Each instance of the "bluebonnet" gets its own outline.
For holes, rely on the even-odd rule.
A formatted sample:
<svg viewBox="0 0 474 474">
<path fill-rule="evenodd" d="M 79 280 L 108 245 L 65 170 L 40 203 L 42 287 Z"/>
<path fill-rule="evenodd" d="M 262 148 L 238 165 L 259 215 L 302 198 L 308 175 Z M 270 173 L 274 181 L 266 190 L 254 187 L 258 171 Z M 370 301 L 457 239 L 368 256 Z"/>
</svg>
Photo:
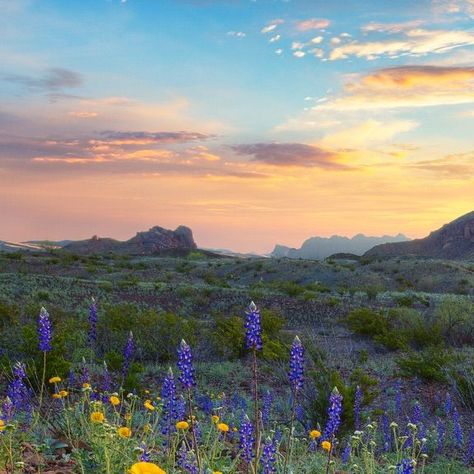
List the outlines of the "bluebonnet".
<svg viewBox="0 0 474 474">
<path fill-rule="evenodd" d="M 464 461 L 467 466 L 474 458 L 474 429 L 470 431 L 469 440 L 466 452 L 464 456 Z"/>
<path fill-rule="evenodd" d="M 452 414 L 453 428 L 453 432 L 456 445 L 458 448 L 462 448 L 464 440 L 464 438 L 462 428 L 460 423 L 460 419 L 458 411 L 456 407 L 453 407 Z"/>
<path fill-rule="evenodd" d="M 182 445 L 178 452 L 178 466 L 185 472 L 189 474 L 199 474 L 196 457 L 194 451 L 188 450 L 185 444 Z"/>
<path fill-rule="evenodd" d="M 132 331 L 130 331 L 126 344 L 123 351 L 122 378 L 126 378 L 132 361 L 134 349 L 134 340 Z"/>
<path fill-rule="evenodd" d="M 141 443 L 141 447 L 140 445 L 141 450 L 140 461 L 145 462 L 149 462 L 151 461 L 151 457 L 149 452 L 145 443 Z"/>
<path fill-rule="evenodd" d="M 253 301 L 250 304 L 246 313 L 245 325 L 245 344 L 247 349 L 262 350 L 263 346 L 262 336 L 261 319 L 260 312 Z"/>
<path fill-rule="evenodd" d="M 418 426 L 419 426 L 422 420 L 422 411 L 419 402 L 416 402 L 413 408 L 413 411 L 412 416 L 410 421 L 414 424 Z"/>
<path fill-rule="evenodd" d="M 175 427 L 175 423 L 178 418 L 178 402 L 176 394 L 176 384 L 174 379 L 174 375 L 170 367 L 163 383 L 161 392 L 161 396 L 163 404 L 162 412 L 160 422 L 161 431 L 163 435 L 168 435 L 174 431 Z"/>
<path fill-rule="evenodd" d="M 51 341 L 52 343 L 52 326 L 49 315 L 45 308 L 42 307 L 39 314 L 37 332 L 38 330 L 39 346 L 39 350 L 42 352 L 48 352 L 52 350 Z"/>
<path fill-rule="evenodd" d="M 250 420 L 246 414 L 241 423 L 239 433 L 239 444 L 241 452 L 241 457 L 248 463 L 250 463 L 253 457 L 253 449 L 254 441 L 253 430 L 253 426 Z"/>
<path fill-rule="evenodd" d="M 415 473 L 415 469 L 414 464 L 412 460 L 406 458 L 401 461 L 401 463 L 397 464 L 397 469 L 396 473 L 399 474 L 413 474 Z"/>
<path fill-rule="evenodd" d="M 25 383 L 26 375 L 26 369 L 23 363 L 17 362 L 13 367 L 13 379 L 7 389 L 7 396 L 11 403 L 14 412 L 19 412 L 30 413 L 31 409 L 31 401 L 30 392 Z"/>
<path fill-rule="evenodd" d="M 399 419 L 401 417 L 402 413 L 402 400 L 401 383 L 400 379 L 398 379 L 395 385 L 395 389 L 396 393 L 395 398 L 395 403 L 396 413 Z"/>
<path fill-rule="evenodd" d="M 178 420 L 182 420 L 185 418 L 186 414 L 186 402 L 183 396 L 182 395 L 177 399 L 176 408 L 176 419 Z"/>
<path fill-rule="evenodd" d="M 301 424 L 305 426 L 305 411 L 302 405 L 300 404 L 298 404 L 295 409 L 295 414 L 296 420 L 300 422 Z"/>
<path fill-rule="evenodd" d="M 102 391 L 106 393 L 110 393 L 112 390 L 112 379 L 107 365 L 105 361 L 104 360 L 103 365 L 102 387 Z"/>
<path fill-rule="evenodd" d="M 384 451 L 389 451 L 391 446 L 391 442 L 392 436 L 390 428 L 390 424 L 389 419 L 386 413 L 386 411 L 382 416 L 382 429 L 383 433 Z"/>
<path fill-rule="evenodd" d="M 89 383 L 91 379 L 90 374 L 85 358 L 83 358 L 82 361 L 82 363 L 80 375 L 79 379 L 81 384 L 88 383 Z"/>
<path fill-rule="evenodd" d="M 343 464 L 347 464 L 350 460 L 351 454 L 351 445 L 348 441 L 342 453 L 341 459 L 342 459 Z"/>
<path fill-rule="evenodd" d="M 73 387 L 75 385 L 76 381 L 75 373 L 73 369 L 71 368 L 68 373 L 68 385 L 69 387 Z"/>
<path fill-rule="evenodd" d="M 89 321 L 88 340 L 88 345 L 93 346 L 97 339 L 97 323 L 98 319 L 97 314 L 97 307 L 96 302 L 93 297 L 89 310 L 88 323 Z"/>
<path fill-rule="evenodd" d="M 196 385 L 195 378 L 195 370 L 192 363 L 193 359 L 192 353 L 189 345 L 183 339 L 180 344 L 178 351 L 178 360 L 177 364 L 180 371 L 179 380 L 185 389 L 190 389 Z"/>
<path fill-rule="evenodd" d="M 360 419 L 362 399 L 363 395 L 359 385 L 358 387 L 357 385 L 354 397 L 354 417 L 355 429 L 358 430 L 360 429 Z"/>
<path fill-rule="evenodd" d="M 294 340 L 291 347 L 290 356 L 290 368 L 289 377 L 291 386 L 293 391 L 296 392 L 302 389 L 304 381 L 304 348 L 298 336 L 295 336 Z"/>
<path fill-rule="evenodd" d="M 335 386 L 329 398 L 328 419 L 323 436 L 323 440 L 331 440 L 337 431 L 341 422 L 342 405 L 342 401 L 343 397 Z"/>
<path fill-rule="evenodd" d="M 273 397 L 270 391 L 268 390 L 263 394 L 262 407 L 262 420 L 265 425 L 269 424 L 270 419 L 272 406 L 273 402 Z"/>
<path fill-rule="evenodd" d="M 196 403 L 201 411 L 203 411 L 206 415 L 210 416 L 213 413 L 214 409 L 214 404 L 211 398 L 208 394 L 202 394 L 196 397 Z"/>
<path fill-rule="evenodd" d="M 452 400 L 451 396 L 449 392 L 447 392 L 444 406 L 445 416 L 449 416 L 451 412 L 452 408 Z"/>
<path fill-rule="evenodd" d="M 443 451 L 445 438 L 446 430 L 445 424 L 442 420 L 438 419 L 436 424 L 437 434 L 437 452 L 439 453 Z"/>
<path fill-rule="evenodd" d="M 275 464 L 276 464 L 276 454 L 277 448 L 275 440 L 267 438 L 263 446 L 262 455 L 260 460 L 262 468 L 262 474 L 272 474 L 277 472 Z"/>
</svg>

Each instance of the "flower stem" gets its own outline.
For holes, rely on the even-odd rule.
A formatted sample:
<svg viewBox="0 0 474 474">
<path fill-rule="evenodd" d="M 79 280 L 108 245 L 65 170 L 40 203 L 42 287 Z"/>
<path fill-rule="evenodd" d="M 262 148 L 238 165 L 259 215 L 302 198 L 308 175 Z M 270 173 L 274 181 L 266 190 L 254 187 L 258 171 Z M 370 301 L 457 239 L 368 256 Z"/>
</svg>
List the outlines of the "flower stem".
<svg viewBox="0 0 474 474">
<path fill-rule="evenodd" d="M 191 391 L 192 390 L 188 389 L 188 406 L 190 419 L 192 439 L 193 443 L 193 447 L 195 451 L 196 460 L 199 474 L 201 474 L 202 473 L 200 456 L 198 447 L 194 421 L 192 405 L 192 398 Z"/>
</svg>

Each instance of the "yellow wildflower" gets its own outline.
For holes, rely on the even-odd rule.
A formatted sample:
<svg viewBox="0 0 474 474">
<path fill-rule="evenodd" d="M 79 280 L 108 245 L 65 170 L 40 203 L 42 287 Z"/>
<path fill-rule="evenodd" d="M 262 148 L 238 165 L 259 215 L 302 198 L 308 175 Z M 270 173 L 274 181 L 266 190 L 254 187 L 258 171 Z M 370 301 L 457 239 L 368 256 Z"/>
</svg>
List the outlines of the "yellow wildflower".
<svg viewBox="0 0 474 474">
<path fill-rule="evenodd" d="M 105 417 L 103 413 L 101 412 L 92 412 L 90 416 L 91 421 L 95 423 L 103 423 L 105 419 Z"/>
<path fill-rule="evenodd" d="M 49 381 L 50 384 L 56 384 L 60 382 L 61 382 L 62 379 L 60 377 L 56 376 L 55 376 L 49 379 Z"/>
<path fill-rule="evenodd" d="M 88 383 L 86 382 L 82 384 L 83 389 L 90 389 L 91 387 L 92 386 Z"/>
<path fill-rule="evenodd" d="M 216 424 L 217 424 L 219 420 L 219 416 L 215 415 L 213 415 L 212 418 L 211 417 L 213 423 Z"/>
<path fill-rule="evenodd" d="M 146 402 L 145 400 L 144 407 L 147 409 L 151 411 L 155 410 L 155 408 L 151 402 L 152 401 L 148 400 Z"/>
<path fill-rule="evenodd" d="M 119 427 L 117 431 L 119 436 L 123 438 L 130 438 L 132 433 L 131 429 L 127 427 Z"/>
<path fill-rule="evenodd" d="M 129 470 L 129 474 L 165 474 L 167 473 L 163 470 L 157 465 L 153 463 L 145 462 L 138 462 L 133 465 Z"/>
<path fill-rule="evenodd" d="M 0 432 L 4 430 L 5 428 L 5 424 L 4 420 L 1 420 L 0 418 Z"/>
<path fill-rule="evenodd" d="M 229 430 L 229 426 L 227 424 L 223 423 L 218 423 L 217 425 L 217 429 L 222 432 L 225 433 L 227 433 Z"/>
<path fill-rule="evenodd" d="M 127 412 L 124 416 L 125 420 L 129 421 L 130 420 L 132 419 L 132 414 L 129 412 Z"/>
<path fill-rule="evenodd" d="M 185 430 L 189 428 L 189 423 L 186 421 L 180 421 L 176 423 L 176 428 L 179 430 Z"/>
<path fill-rule="evenodd" d="M 321 437 L 321 432 L 318 430 L 315 429 L 310 431 L 309 436 L 313 439 L 317 439 Z"/>
<path fill-rule="evenodd" d="M 146 433 L 148 433 L 152 431 L 152 427 L 151 424 L 148 423 L 143 426 L 143 431 Z"/>
<path fill-rule="evenodd" d="M 60 390 L 59 393 L 60 397 L 63 398 L 68 396 L 69 392 L 65 390 Z"/>
<path fill-rule="evenodd" d="M 110 403 L 114 406 L 116 406 L 120 404 L 120 399 L 116 396 L 110 396 L 109 399 Z"/>
<path fill-rule="evenodd" d="M 60 399 L 61 397 L 62 396 L 58 393 L 54 393 L 52 396 L 53 399 Z"/>
<path fill-rule="evenodd" d="M 321 443 L 321 447 L 326 451 L 329 452 L 331 449 L 331 443 L 328 441 L 324 441 Z"/>
</svg>

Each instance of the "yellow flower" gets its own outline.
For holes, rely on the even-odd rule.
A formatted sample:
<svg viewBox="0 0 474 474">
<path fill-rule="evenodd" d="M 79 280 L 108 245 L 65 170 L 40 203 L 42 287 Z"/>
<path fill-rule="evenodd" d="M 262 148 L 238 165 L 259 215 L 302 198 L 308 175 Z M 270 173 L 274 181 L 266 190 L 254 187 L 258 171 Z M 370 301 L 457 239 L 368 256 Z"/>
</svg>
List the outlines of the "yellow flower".
<svg viewBox="0 0 474 474">
<path fill-rule="evenodd" d="M 146 402 L 145 400 L 144 407 L 147 409 L 151 411 L 155 410 L 155 408 L 152 404 L 150 400 L 147 400 Z"/>
<path fill-rule="evenodd" d="M 321 443 L 321 447 L 326 451 L 329 452 L 331 449 L 331 443 L 328 441 L 324 441 Z"/>
<path fill-rule="evenodd" d="M 130 438 L 132 433 L 131 429 L 127 427 L 119 427 L 117 431 L 120 437 L 125 438 Z"/>
<path fill-rule="evenodd" d="M 151 391 L 147 389 L 145 390 L 144 391 L 145 394 L 149 394 L 150 392 Z"/>
<path fill-rule="evenodd" d="M 213 471 L 213 474 L 224 474 L 220 471 Z"/>
<path fill-rule="evenodd" d="M 138 462 L 133 465 L 129 470 L 129 474 L 165 474 L 167 473 L 163 470 L 157 465 L 153 463 L 145 462 Z"/>
<path fill-rule="evenodd" d="M 309 434 L 309 436 L 313 439 L 317 439 L 321 437 L 321 432 L 318 430 L 311 430 Z"/>
<path fill-rule="evenodd" d="M 219 420 L 219 416 L 215 415 L 213 415 L 211 419 L 212 419 L 212 422 L 216 424 L 216 422 L 217 424 Z"/>
<path fill-rule="evenodd" d="M 91 421 L 95 423 L 103 423 L 105 419 L 105 417 L 103 413 L 101 412 L 92 412 L 90 416 Z"/>
<path fill-rule="evenodd" d="M 116 396 L 110 396 L 109 399 L 110 403 L 114 406 L 116 406 L 120 404 L 120 399 Z"/>
<path fill-rule="evenodd" d="M 125 420 L 129 421 L 130 420 L 132 419 L 132 413 L 129 412 L 124 415 Z"/>
<path fill-rule="evenodd" d="M 69 392 L 65 390 L 61 390 L 60 389 L 59 394 L 61 397 L 62 398 L 67 397 L 69 393 Z"/>
<path fill-rule="evenodd" d="M 50 384 L 56 384 L 60 382 L 61 382 L 62 379 L 60 377 L 56 376 L 55 376 L 49 379 L 49 381 Z"/>
<path fill-rule="evenodd" d="M 0 432 L 4 430 L 5 428 L 5 424 L 4 420 L 1 420 L 0 418 Z"/>
<path fill-rule="evenodd" d="M 52 396 L 53 399 L 60 399 L 61 397 L 62 396 L 58 393 L 54 393 Z"/>
<path fill-rule="evenodd" d="M 148 423 L 143 426 L 143 431 L 146 433 L 148 433 L 152 431 L 152 427 L 151 424 Z"/>
<path fill-rule="evenodd" d="M 83 389 L 90 389 L 91 387 L 92 386 L 88 383 L 86 382 L 82 384 Z"/>
<path fill-rule="evenodd" d="M 227 433 L 229 430 L 229 426 L 227 424 L 223 423 L 218 423 L 217 425 L 217 429 L 222 432 Z"/>
<path fill-rule="evenodd" d="M 185 430 L 189 428 L 189 423 L 186 421 L 180 421 L 176 423 L 176 428 L 179 430 Z"/>
</svg>

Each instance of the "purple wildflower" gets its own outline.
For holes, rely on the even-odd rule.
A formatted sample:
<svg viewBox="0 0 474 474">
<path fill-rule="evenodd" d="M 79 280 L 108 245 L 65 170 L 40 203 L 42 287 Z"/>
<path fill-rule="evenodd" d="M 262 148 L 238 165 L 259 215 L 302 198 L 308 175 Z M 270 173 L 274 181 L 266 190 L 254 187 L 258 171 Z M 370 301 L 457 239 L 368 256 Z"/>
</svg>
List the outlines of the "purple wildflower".
<svg viewBox="0 0 474 474">
<path fill-rule="evenodd" d="M 460 423 L 460 419 L 459 414 L 456 407 L 453 407 L 452 413 L 453 429 L 454 438 L 456 443 L 456 446 L 460 449 L 463 447 L 464 439 L 462 428 Z"/>
<path fill-rule="evenodd" d="M 193 388 L 196 384 L 195 379 L 195 370 L 193 366 L 193 358 L 190 346 L 183 339 L 180 344 L 178 351 L 178 363 L 177 363 L 180 373 L 179 380 L 185 389 L 189 389 Z"/>
<path fill-rule="evenodd" d="M 437 452 L 440 453 L 443 451 L 445 438 L 446 430 L 445 424 L 441 421 L 443 420 L 438 419 L 436 424 L 437 434 Z"/>
<path fill-rule="evenodd" d="M 328 419 L 323 436 L 323 440 L 331 440 L 336 433 L 338 429 L 341 422 L 342 404 L 343 397 L 335 386 L 329 398 Z"/>
<path fill-rule="evenodd" d="M 13 367 L 13 375 L 14 377 L 7 390 L 7 396 L 10 401 L 13 411 L 18 412 L 22 411 L 29 414 L 31 408 L 30 399 L 30 393 L 26 385 L 24 380 L 26 377 L 26 369 L 23 363 L 17 362 Z"/>
<path fill-rule="evenodd" d="M 414 464 L 412 459 L 408 459 L 406 458 L 401 461 L 401 463 L 397 464 L 397 469 L 396 473 L 399 474 L 413 474 L 415 473 L 415 469 Z"/>
<path fill-rule="evenodd" d="M 145 443 L 142 443 L 140 447 L 141 451 L 140 460 L 142 462 L 149 462 L 151 461 L 151 457 L 149 452 Z"/>
<path fill-rule="evenodd" d="M 451 414 L 452 408 L 452 400 L 451 396 L 449 392 L 447 392 L 444 406 L 445 416 L 449 416 Z"/>
<path fill-rule="evenodd" d="M 128 373 L 131 363 L 133 355 L 134 349 L 134 340 L 132 331 L 130 331 L 123 353 L 122 376 L 125 379 Z"/>
<path fill-rule="evenodd" d="M 184 443 L 178 451 L 178 466 L 185 472 L 189 474 L 199 474 L 195 453 L 191 450 L 188 450 Z"/>
<path fill-rule="evenodd" d="M 176 385 L 173 372 L 171 368 L 169 368 L 168 372 L 163 382 L 161 393 L 161 397 L 163 402 L 162 414 L 160 419 L 161 431 L 163 435 L 168 435 L 174 431 L 175 427 L 175 423 L 178 418 L 178 401 L 176 395 Z"/>
<path fill-rule="evenodd" d="M 384 451 L 389 451 L 391 446 L 391 442 L 392 436 L 391 432 L 390 427 L 389 419 L 385 411 L 382 417 L 382 429 L 383 433 Z"/>
<path fill-rule="evenodd" d="M 298 336 L 295 336 L 294 340 L 291 347 L 290 356 L 290 368 L 289 377 L 291 386 L 293 391 L 296 392 L 302 389 L 304 381 L 304 348 Z"/>
<path fill-rule="evenodd" d="M 97 339 L 97 324 L 98 320 L 97 311 L 97 307 L 96 302 L 93 297 L 89 310 L 88 322 L 89 322 L 88 340 L 88 344 L 92 347 L 95 343 Z"/>
<path fill-rule="evenodd" d="M 273 397 L 270 391 L 268 390 L 263 394 L 262 407 L 262 420 L 265 426 L 269 423 L 273 401 Z"/>
<path fill-rule="evenodd" d="M 400 379 L 398 379 L 395 385 L 395 389 L 396 393 L 395 398 L 395 402 L 396 414 L 398 418 L 400 418 L 402 414 L 402 398 L 401 383 Z"/>
<path fill-rule="evenodd" d="M 260 312 L 254 302 L 252 301 L 249 306 L 246 312 L 245 327 L 246 334 L 245 335 L 245 344 L 247 349 L 262 350 L 263 346 L 262 336 L 261 319 Z"/>
<path fill-rule="evenodd" d="M 105 361 L 104 360 L 103 365 L 102 387 L 102 391 L 106 393 L 110 393 L 112 390 L 112 379 L 107 365 Z"/>
<path fill-rule="evenodd" d="M 358 387 L 357 385 L 354 397 L 354 419 L 355 429 L 358 430 L 360 429 L 360 421 L 361 407 L 363 395 L 359 385 Z"/>
<path fill-rule="evenodd" d="M 464 457 L 464 461 L 466 465 L 470 465 L 469 464 L 474 458 L 474 429 L 470 431 L 468 446 Z"/>
<path fill-rule="evenodd" d="M 76 381 L 75 373 L 73 369 L 72 368 L 69 370 L 68 377 L 68 385 L 69 387 L 73 387 L 75 385 Z"/>
<path fill-rule="evenodd" d="M 272 474 L 277 472 L 275 464 L 276 464 L 276 454 L 277 448 L 275 440 L 268 438 L 267 439 L 263 446 L 262 455 L 260 460 L 262 467 L 262 474 Z"/>
<path fill-rule="evenodd" d="M 52 343 L 52 326 L 49 315 L 45 308 L 42 307 L 39 314 L 37 332 L 38 330 L 39 346 L 39 350 L 42 352 L 48 352 L 52 350 L 51 341 Z"/>
<path fill-rule="evenodd" d="M 242 421 L 239 432 L 240 438 L 239 442 L 241 453 L 241 455 L 245 462 L 250 463 L 253 457 L 253 447 L 254 443 L 253 430 L 253 426 L 250 420 L 246 414 Z"/>
<path fill-rule="evenodd" d="M 412 416 L 410 421 L 414 424 L 418 426 L 419 426 L 422 420 L 422 411 L 419 402 L 416 402 L 413 408 L 413 411 Z"/>
<path fill-rule="evenodd" d="M 81 385 L 82 384 L 86 383 L 90 383 L 91 377 L 90 378 L 90 373 L 85 358 L 83 358 L 82 361 L 81 371 L 79 377 Z"/>
<path fill-rule="evenodd" d="M 350 462 L 351 454 L 351 445 L 348 441 L 342 453 L 341 459 L 342 459 L 343 464 L 348 464 L 349 460 Z"/>
</svg>

